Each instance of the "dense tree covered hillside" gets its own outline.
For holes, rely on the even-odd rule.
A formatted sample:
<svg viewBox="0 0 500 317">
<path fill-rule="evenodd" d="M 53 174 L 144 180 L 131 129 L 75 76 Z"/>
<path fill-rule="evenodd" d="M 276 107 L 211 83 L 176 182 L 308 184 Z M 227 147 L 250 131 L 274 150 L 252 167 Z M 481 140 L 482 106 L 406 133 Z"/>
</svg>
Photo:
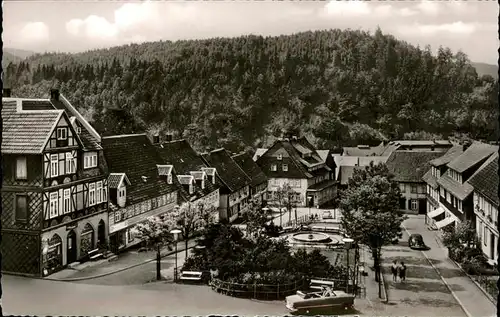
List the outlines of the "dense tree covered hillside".
<svg viewBox="0 0 500 317">
<path fill-rule="evenodd" d="M 367 32 L 332 30 L 301 33 L 289 36 L 270 37 L 250 36 L 191 41 L 145 43 L 75 54 L 48 54 L 31 56 L 22 63 L 10 64 L 5 71 L 7 83 L 15 96 L 46 97 L 51 87 L 57 87 L 104 134 L 141 132 L 146 130 L 178 133 L 191 141 L 196 148 L 204 149 L 222 146 L 235 150 L 250 146 L 267 145 L 285 130 L 306 134 L 321 147 L 359 143 L 376 143 L 385 138 L 401 138 L 413 131 L 429 137 L 448 136 L 454 133 L 468 134 L 475 138 L 496 138 L 498 134 L 498 82 L 490 76 L 479 77 L 464 53 L 453 54 L 449 49 L 440 48 L 437 56 L 432 56 L 430 48 L 420 49 L 378 31 L 371 35 Z"/>
</svg>

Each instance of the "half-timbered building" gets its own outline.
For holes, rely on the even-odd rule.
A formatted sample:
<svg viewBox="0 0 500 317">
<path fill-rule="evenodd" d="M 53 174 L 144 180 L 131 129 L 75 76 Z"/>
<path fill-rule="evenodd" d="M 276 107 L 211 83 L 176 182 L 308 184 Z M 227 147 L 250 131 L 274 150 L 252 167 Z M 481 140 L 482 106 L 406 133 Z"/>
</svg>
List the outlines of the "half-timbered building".
<svg viewBox="0 0 500 317">
<path fill-rule="evenodd" d="M 262 206 L 265 201 L 267 190 L 267 184 L 268 180 L 266 175 L 262 171 L 259 166 L 255 163 L 250 155 L 245 152 L 243 152 L 232 156 L 232 158 L 251 179 L 250 188 L 251 193 L 250 194 L 252 198 L 257 200 Z"/>
<path fill-rule="evenodd" d="M 110 197 L 109 223 L 110 245 L 113 252 L 122 251 L 141 242 L 135 235 L 134 227 L 150 217 L 161 217 L 166 214 L 174 211 L 178 201 L 178 187 L 175 173 L 162 163 L 160 156 L 146 134 L 136 134 L 132 135 L 123 135 L 104 137 L 102 141 L 110 173 L 109 179 Z"/>
<path fill-rule="evenodd" d="M 51 90 L 51 99 L 10 98 L 9 93 L 3 95 L 2 102 L 3 135 L 2 144 L 2 167 L 4 173 L 2 191 L 2 237 L 3 271 L 37 276 L 50 274 L 87 256 L 90 251 L 107 245 L 107 210 L 108 204 L 107 167 L 102 151 L 100 136 L 75 108 L 56 90 Z"/>
</svg>

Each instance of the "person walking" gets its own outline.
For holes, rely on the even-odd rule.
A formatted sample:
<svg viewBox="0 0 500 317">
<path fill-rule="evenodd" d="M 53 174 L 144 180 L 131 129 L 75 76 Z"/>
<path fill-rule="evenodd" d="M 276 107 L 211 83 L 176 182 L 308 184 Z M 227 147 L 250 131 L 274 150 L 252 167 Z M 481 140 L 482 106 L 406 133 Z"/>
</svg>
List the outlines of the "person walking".
<svg viewBox="0 0 500 317">
<path fill-rule="evenodd" d="M 403 263 L 405 262 L 401 262 L 401 266 L 399 268 L 399 274 L 401 282 L 404 282 L 406 278 L 406 270 L 407 268 L 405 264 Z"/>
<path fill-rule="evenodd" d="M 399 267 L 396 260 L 394 260 L 391 268 L 392 273 L 393 277 L 393 282 L 397 282 L 397 278 L 399 269 Z"/>
</svg>

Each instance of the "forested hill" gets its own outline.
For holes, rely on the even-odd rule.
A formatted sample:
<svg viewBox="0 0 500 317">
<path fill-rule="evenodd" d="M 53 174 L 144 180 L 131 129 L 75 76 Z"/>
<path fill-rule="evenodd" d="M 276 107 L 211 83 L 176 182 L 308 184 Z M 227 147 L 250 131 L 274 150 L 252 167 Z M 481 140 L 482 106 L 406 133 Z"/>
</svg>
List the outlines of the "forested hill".
<svg viewBox="0 0 500 317">
<path fill-rule="evenodd" d="M 424 131 L 419 137 L 446 137 L 454 133 L 468 134 L 475 138 L 495 138 L 498 133 L 498 83 L 490 76 L 479 77 L 466 56 L 443 48 L 433 57 L 429 48 L 420 49 L 378 31 L 371 35 L 363 31 L 330 30 L 275 37 L 250 36 L 190 41 L 145 43 L 75 54 L 48 54 L 31 56 L 25 62 L 9 65 L 5 71 L 7 85 L 12 87 L 14 96 L 47 97 L 50 87 L 57 87 L 96 127 L 101 134 L 129 133 L 156 130 L 181 134 L 200 150 L 223 146 L 234 151 L 250 146 L 265 146 L 285 130 L 307 135 L 320 147 L 364 143 L 375 143 L 384 138 L 416 137 L 409 132 Z"/>
</svg>

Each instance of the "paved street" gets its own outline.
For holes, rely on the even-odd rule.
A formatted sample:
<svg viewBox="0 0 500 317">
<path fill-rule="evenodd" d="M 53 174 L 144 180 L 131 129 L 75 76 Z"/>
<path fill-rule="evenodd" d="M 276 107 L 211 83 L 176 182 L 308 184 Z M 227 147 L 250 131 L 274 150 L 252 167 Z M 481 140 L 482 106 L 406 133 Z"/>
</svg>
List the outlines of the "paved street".
<svg viewBox="0 0 500 317">
<path fill-rule="evenodd" d="M 384 264 L 384 270 L 389 300 L 387 311 L 393 311 L 392 306 L 399 315 L 424 316 L 494 316 L 496 309 L 493 305 L 473 283 L 456 267 L 447 258 L 447 251 L 439 247 L 435 239 L 435 233 L 427 230 L 423 218 L 419 216 L 412 216 L 403 224 L 410 233 L 420 233 L 431 249 L 424 252 L 412 250 L 407 246 L 408 234 L 403 231 L 403 238 L 398 245 L 386 247 L 383 252 Z M 390 266 L 393 260 L 402 261 L 407 265 L 407 280 L 403 283 L 399 282 L 393 283 L 390 271 Z M 436 269 L 430 264 L 429 260 L 439 271 L 455 294 L 453 294 L 442 280 Z M 458 297 L 468 311 L 464 311 L 454 295 Z"/>
</svg>

